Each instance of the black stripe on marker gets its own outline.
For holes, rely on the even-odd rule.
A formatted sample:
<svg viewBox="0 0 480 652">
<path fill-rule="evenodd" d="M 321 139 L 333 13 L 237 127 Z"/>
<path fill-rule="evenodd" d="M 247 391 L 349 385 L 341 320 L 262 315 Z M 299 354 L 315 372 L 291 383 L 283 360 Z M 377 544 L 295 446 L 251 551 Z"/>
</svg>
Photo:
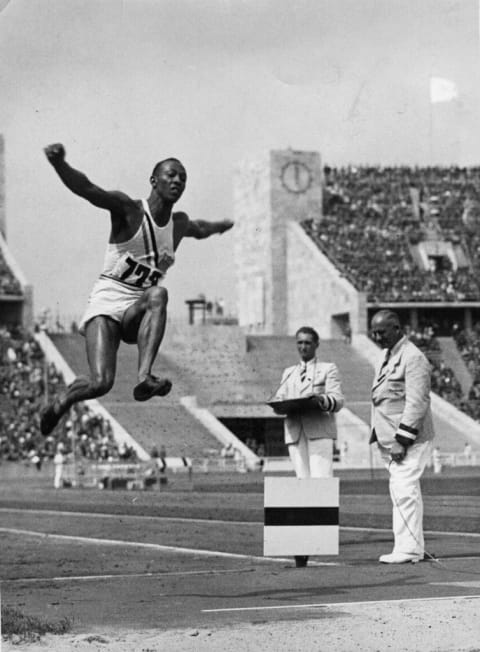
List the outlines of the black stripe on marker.
<svg viewBox="0 0 480 652">
<path fill-rule="evenodd" d="M 339 525 L 339 507 L 264 507 L 264 522 L 265 526 L 307 526 L 330 525 Z"/>
</svg>

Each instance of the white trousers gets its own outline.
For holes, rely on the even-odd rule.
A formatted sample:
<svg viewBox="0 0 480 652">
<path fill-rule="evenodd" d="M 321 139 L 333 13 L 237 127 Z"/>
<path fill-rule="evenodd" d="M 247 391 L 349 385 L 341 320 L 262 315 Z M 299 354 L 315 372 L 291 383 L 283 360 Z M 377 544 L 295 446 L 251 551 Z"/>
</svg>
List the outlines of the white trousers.
<svg viewBox="0 0 480 652">
<path fill-rule="evenodd" d="M 56 464 L 55 466 L 54 479 L 54 488 L 57 489 L 61 488 L 62 484 L 63 466 L 62 464 Z"/>
<path fill-rule="evenodd" d="M 406 456 L 401 463 L 391 462 L 389 449 L 378 444 L 381 455 L 390 474 L 389 489 L 393 507 L 393 517 L 392 522 L 394 538 L 394 545 L 393 552 L 419 555 L 423 558 L 424 552 L 423 515 L 423 503 L 421 491 L 420 480 L 426 465 L 431 455 L 431 442 L 424 442 L 419 444 L 414 444 L 408 448 Z"/>
<path fill-rule="evenodd" d="M 297 478 L 311 478 L 333 477 L 333 442 L 330 438 L 308 440 L 302 432 L 297 443 L 288 445 L 289 455 L 293 465 Z"/>
</svg>

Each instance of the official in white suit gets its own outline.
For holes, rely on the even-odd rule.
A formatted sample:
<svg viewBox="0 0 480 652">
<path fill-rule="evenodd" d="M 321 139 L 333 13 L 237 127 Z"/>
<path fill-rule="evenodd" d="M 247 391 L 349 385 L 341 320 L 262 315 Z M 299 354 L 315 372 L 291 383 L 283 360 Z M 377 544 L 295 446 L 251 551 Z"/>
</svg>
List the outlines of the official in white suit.
<svg viewBox="0 0 480 652">
<path fill-rule="evenodd" d="M 372 389 L 372 402 L 371 421 L 372 431 L 370 443 L 376 443 L 390 474 L 389 488 L 393 507 L 393 523 L 394 545 L 392 553 L 380 556 L 381 563 L 395 563 L 416 562 L 424 558 L 423 507 L 420 480 L 431 453 L 431 444 L 434 434 L 430 402 L 430 385 L 431 371 L 430 364 L 424 354 L 403 335 L 397 313 L 387 310 L 381 310 L 374 315 L 371 325 L 372 337 L 384 350 L 382 359 L 376 371 Z"/>
<path fill-rule="evenodd" d="M 301 327 L 296 334 L 296 346 L 301 359 L 300 364 L 286 368 L 283 373 L 280 385 L 275 395 L 275 400 L 281 400 L 310 397 L 308 405 L 304 408 L 287 413 L 284 422 L 284 437 L 297 478 L 328 477 L 333 476 L 333 442 L 337 436 L 335 418 L 334 414 L 342 408 L 344 401 L 338 367 L 333 363 L 319 361 L 315 355 L 320 341 L 318 334 L 312 327 Z M 297 567 L 306 566 L 308 557 L 295 557 Z"/>
<path fill-rule="evenodd" d="M 319 340 L 318 333 L 311 327 L 301 327 L 296 334 L 296 344 L 301 360 L 300 364 L 284 369 L 281 382 L 275 396 L 276 400 L 306 397 L 310 397 L 309 405 L 304 409 L 287 414 L 284 423 L 284 437 L 297 478 L 320 477 L 332 477 L 333 441 L 337 436 L 334 413 L 342 408 L 344 401 L 338 367 L 333 363 L 319 361 L 316 356 Z"/>
</svg>

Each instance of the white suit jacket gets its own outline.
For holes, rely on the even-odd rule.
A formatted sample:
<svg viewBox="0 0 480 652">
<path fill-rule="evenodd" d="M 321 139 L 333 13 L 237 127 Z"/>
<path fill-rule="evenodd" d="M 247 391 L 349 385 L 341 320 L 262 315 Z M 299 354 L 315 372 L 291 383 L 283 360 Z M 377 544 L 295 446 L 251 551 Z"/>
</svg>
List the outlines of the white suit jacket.
<svg viewBox="0 0 480 652">
<path fill-rule="evenodd" d="M 336 439 L 337 433 L 334 413 L 339 411 L 343 406 L 344 400 L 338 368 L 334 363 L 320 362 L 316 358 L 308 365 L 306 381 L 302 384 L 300 380 L 301 364 L 286 368 L 283 373 L 280 386 L 275 396 L 277 400 L 282 400 L 315 394 L 322 394 L 326 395 L 329 408 L 326 411 L 314 404 L 306 410 L 285 417 L 284 426 L 285 444 L 297 443 L 302 433 L 309 439 L 331 438 Z"/>
<path fill-rule="evenodd" d="M 404 336 L 392 349 L 388 363 L 382 368 L 387 349 L 384 350 L 384 354 L 376 372 L 372 390 L 372 405 L 371 416 L 372 436 L 370 442 L 377 441 L 384 446 L 390 447 L 395 439 L 406 446 L 434 438 L 434 433 L 430 401 L 430 388 L 431 368 L 426 356 Z"/>
</svg>

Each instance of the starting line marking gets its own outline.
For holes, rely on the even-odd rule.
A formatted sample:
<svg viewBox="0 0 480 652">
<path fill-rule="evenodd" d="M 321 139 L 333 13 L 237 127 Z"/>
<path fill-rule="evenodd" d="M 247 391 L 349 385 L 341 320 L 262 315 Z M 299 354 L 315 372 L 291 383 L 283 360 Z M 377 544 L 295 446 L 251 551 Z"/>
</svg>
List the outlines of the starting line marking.
<svg viewBox="0 0 480 652">
<path fill-rule="evenodd" d="M 244 607 L 208 609 L 203 609 L 202 613 L 240 612 L 245 611 L 262 611 L 288 609 L 288 610 L 295 609 L 323 608 L 327 609 L 340 608 L 346 608 L 354 606 L 396 604 L 416 602 L 450 600 L 454 599 L 459 600 L 472 600 L 479 599 L 480 595 L 465 595 L 461 596 L 456 595 L 452 596 L 431 597 L 423 598 L 411 598 L 363 601 L 341 602 L 303 604 L 297 605 L 292 604 L 282 605 Z"/>
<path fill-rule="evenodd" d="M 103 539 L 87 537 L 82 537 L 70 535 L 53 534 L 36 531 L 0 527 L 0 532 L 38 537 L 46 539 L 56 539 L 66 541 L 72 541 L 82 543 L 91 543 L 101 545 L 119 546 L 152 549 L 163 551 L 214 557 L 220 557 L 236 559 L 246 559 L 259 562 L 271 562 L 282 563 L 291 562 L 291 558 L 273 557 L 267 557 L 217 551 L 163 545 L 159 544 L 118 540 L 112 539 Z M 345 565 L 337 562 L 318 562 L 312 561 L 310 566 L 342 566 Z"/>
<path fill-rule="evenodd" d="M 93 518 L 99 518 L 120 519 L 124 518 L 137 519 L 144 519 L 185 523 L 212 524 L 239 525 L 244 526 L 255 526 L 264 525 L 263 521 L 241 521 L 210 519 L 188 518 L 178 517 L 125 514 L 94 513 L 86 512 L 31 509 L 0 507 L 0 512 L 39 514 L 45 514 L 55 516 L 77 516 Z M 430 536 L 448 536 L 480 538 L 480 533 L 476 532 L 456 532 L 434 531 L 425 530 L 424 534 Z M 392 533 L 392 530 L 387 528 L 375 528 L 344 526 L 340 526 L 340 531 Z"/>
</svg>

